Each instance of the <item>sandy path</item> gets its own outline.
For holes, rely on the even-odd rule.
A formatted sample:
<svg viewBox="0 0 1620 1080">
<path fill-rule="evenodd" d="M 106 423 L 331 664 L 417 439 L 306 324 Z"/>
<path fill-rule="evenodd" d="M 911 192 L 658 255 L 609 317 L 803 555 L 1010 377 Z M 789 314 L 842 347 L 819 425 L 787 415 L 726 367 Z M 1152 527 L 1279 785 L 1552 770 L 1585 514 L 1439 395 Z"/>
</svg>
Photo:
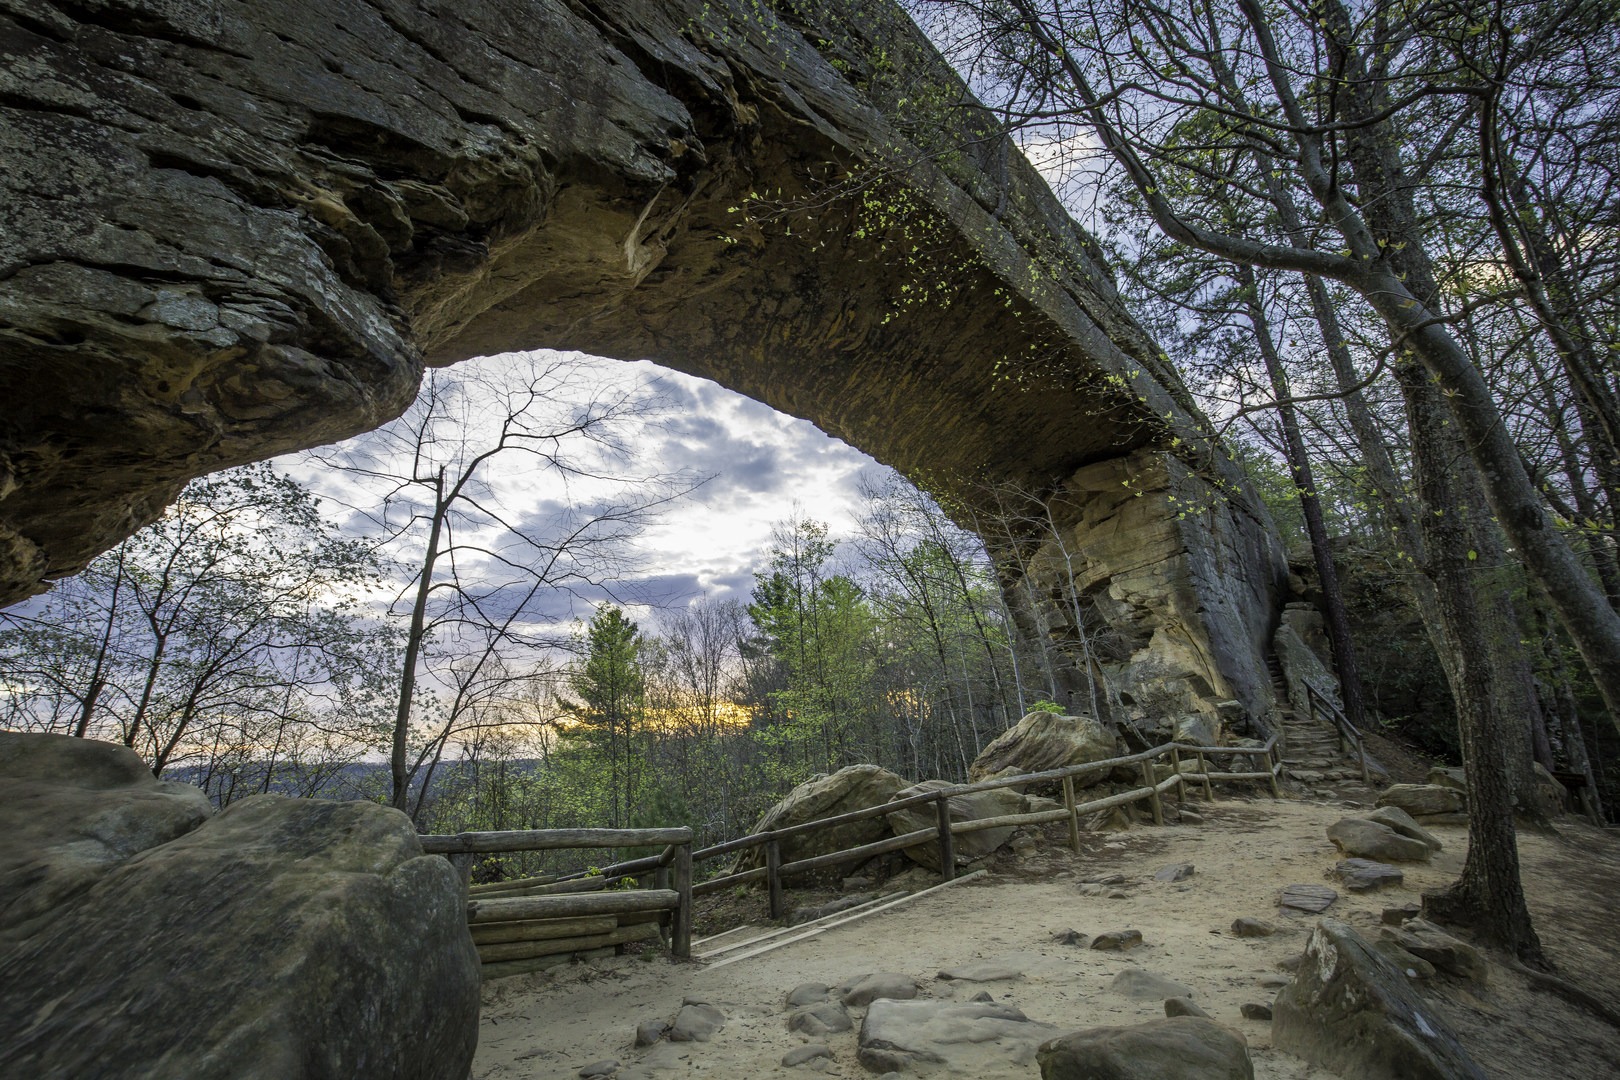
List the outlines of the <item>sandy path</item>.
<svg viewBox="0 0 1620 1080">
<path fill-rule="evenodd" d="M 1136 1023 L 1164 1015 L 1159 1001 L 1130 1001 L 1107 992 L 1110 979 L 1126 966 L 1138 966 L 1189 985 L 1201 1007 L 1248 1038 L 1258 1077 L 1273 1080 L 1327 1080 L 1334 1075 L 1270 1048 L 1269 1023 L 1244 1020 L 1238 1011 L 1245 1002 L 1267 1002 L 1275 992 L 1259 983 L 1283 959 L 1297 954 L 1314 919 L 1280 916 L 1275 897 L 1287 883 L 1323 883 L 1323 871 L 1339 858 L 1322 831 L 1346 812 L 1346 804 L 1226 799 L 1206 809 L 1207 823 L 1087 836 L 1080 856 L 1069 852 L 1058 829 L 1040 852 L 1023 860 L 1003 859 L 989 878 L 946 889 L 895 909 L 723 968 L 625 958 L 499 981 L 486 989 L 480 1046 L 472 1075 L 478 1078 L 568 1078 L 589 1063 L 616 1057 L 627 1075 L 747 1077 L 804 1075 L 809 1069 L 781 1067 L 782 1054 L 811 1040 L 785 1030 L 782 997 L 803 981 L 833 984 L 866 971 L 901 971 L 923 980 L 925 995 L 960 1000 L 983 990 L 1064 1031 L 1102 1024 Z M 1364 896 L 1345 893 L 1329 913 L 1371 932 L 1383 907 L 1417 899 L 1420 891 L 1453 881 L 1463 859 L 1465 829 L 1436 828 L 1447 847 L 1431 864 L 1407 867 L 1404 887 Z M 729 1017 L 725 1028 L 708 1044 L 663 1044 L 649 1052 L 630 1045 L 638 1021 L 671 1018 L 688 995 L 716 1004 Z M 1601 1028 L 1588 1060 L 1564 1051 L 1556 1069 L 1565 1080 L 1612 1075 L 1620 1041 Z M 1128 927 L 1143 932 L 1145 944 L 1121 955 L 1057 944 L 1053 935 L 1070 928 L 1089 935 Z M 969 985 L 936 979 L 939 969 L 978 960 L 1006 961 L 1025 973 L 1019 980 Z M 1458 1021 L 1479 1020 L 1483 1031 L 1525 1006 L 1504 983 L 1501 1002 L 1470 998 Z M 826 1039 L 836 1054 L 827 1076 L 863 1078 L 852 1033 Z M 1079 881 L 1111 873 L 1125 874 L 1127 899 L 1081 895 Z M 1229 932 L 1234 917 L 1264 917 L 1283 928 L 1271 938 L 1241 939 Z M 1154 871 L 1176 861 L 1195 865 L 1194 877 L 1175 885 L 1152 881 Z M 984 1077 L 1036 1077 L 1034 1064 L 981 1073 Z M 1558 846 L 1555 838 L 1526 840 L 1527 862 L 1534 862 L 1536 844 Z M 1543 995 L 1533 1001 L 1551 1021 L 1558 1008 Z M 1557 1021 L 1564 1032 L 1581 1017 Z"/>
</svg>

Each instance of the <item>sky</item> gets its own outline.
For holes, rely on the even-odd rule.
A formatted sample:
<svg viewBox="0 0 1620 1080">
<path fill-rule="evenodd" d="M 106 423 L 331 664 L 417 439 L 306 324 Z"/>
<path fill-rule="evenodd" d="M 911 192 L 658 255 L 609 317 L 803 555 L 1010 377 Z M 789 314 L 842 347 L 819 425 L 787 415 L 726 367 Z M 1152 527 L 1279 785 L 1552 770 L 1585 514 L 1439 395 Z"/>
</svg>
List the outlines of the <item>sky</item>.
<svg viewBox="0 0 1620 1080">
<path fill-rule="evenodd" d="M 882 482 L 892 470 L 812 425 L 715 384 L 643 361 L 632 363 L 573 354 L 539 352 L 476 358 L 436 374 L 463 382 L 526 385 L 540 370 L 549 397 L 537 407 L 539 429 L 554 429 L 576 415 L 582 401 L 625 398 L 653 404 L 651 416 L 632 418 L 620 428 L 629 455 L 606 455 L 578 442 L 572 460 L 583 470 L 616 475 L 617 481 L 577 475 L 567 480 L 529 455 L 509 453 L 484 469 L 481 499 L 530 532 L 554 535 L 588 510 L 609 508 L 654 489 L 642 479 L 657 474 L 679 476 L 677 487 L 691 489 L 663 506 L 627 544 L 626 558 L 590 583 L 575 581 L 537 598 L 530 610 L 555 625 L 586 619 L 600 602 L 618 602 L 635 618 L 647 618 L 660 608 L 679 608 L 701 597 L 748 602 L 757 572 L 768 568 L 772 527 L 797 513 L 826 523 L 834 537 L 854 531 L 862 480 Z M 328 514 L 349 531 L 361 530 L 391 484 L 369 482 L 328 466 L 332 461 L 403 459 L 387 428 L 329 448 L 281 459 L 278 466 L 322 495 Z M 466 408 L 450 407 L 445 431 L 468 432 L 475 449 L 496 439 L 499 414 L 484 393 Z M 493 551 L 514 550 L 492 523 L 481 531 L 464 527 L 461 538 Z"/>
</svg>

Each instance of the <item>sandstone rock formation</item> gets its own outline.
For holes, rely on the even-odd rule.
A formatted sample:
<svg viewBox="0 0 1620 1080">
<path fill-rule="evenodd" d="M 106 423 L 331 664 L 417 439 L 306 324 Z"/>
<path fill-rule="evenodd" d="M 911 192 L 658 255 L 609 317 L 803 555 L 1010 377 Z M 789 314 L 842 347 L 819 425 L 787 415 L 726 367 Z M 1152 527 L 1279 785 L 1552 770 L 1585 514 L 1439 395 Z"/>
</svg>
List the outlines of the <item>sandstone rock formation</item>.
<svg viewBox="0 0 1620 1080">
<path fill-rule="evenodd" d="M 477 1040 L 479 968 L 466 926 L 460 881 L 445 859 L 425 856 L 405 815 L 376 805 L 253 796 L 212 817 L 200 793 L 154 780 L 133 752 L 119 746 L 54 736 L 0 735 L 0 1015 L 17 1019 L 0 1042 L 0 1075 L 52 1080 L 86 1077 L 286 1078 L 442 1078 L 466 1075 Z"/>
<path fill-rule="evenodd" d="M 1115 736 L 1096 719 L 1083 716 L 1067 716 L 1037 711 L 1030 713 L 984 748 L 970 765 L 968 775 L 970 782 L 1008 775 L 1034 773 L 1109 759 L 1121 753 Z M 1099 772 L 1091 781 L 1099 782 L 1107 777 Z"/>
<path fill-rule="evenodd" d="M 947 799 L 948 812 L 953 822 L 987 819 L 1024 813 L 1024 799 L 1007 788 L 953 796 Z M 953 837 L 953 849 L 957 865 L 965 865 L 987 857 L 1008 841 L 1016 830 L 1016 825 L 958 834 Z M 936 812 L 932 803 L 896 811 L 888 816 L 891 829 L 896 835 L 937 826 Z M 915 862 L 934 870 L 941 870 L 939 844 L 932 842 L 905 849 L 904 854 Z M 956 785 L 940 780 L 927 780 L 895 793 L 894 800 L 942 790 Z"/>
<path fill-rule="evenodd" d="M 220 6 L 115 1 L 9 9 L 0 18 L 0 159 L 0 339 L 7 422 L 0 434 L 0 602 L 35 592 L 154 517 L 190 476 L 359 432 L 401 411 L 426 365 L 504 350 L 550 347 L 658 362 L 711 379 L 817 424 L 909 474 L 927 474 L 967 521 L 990 485 L 1046 499 L 1077 566 L 1085 608 L 1103 620 L 1124 707 L 1152 714 L 1208 713 L 1224 699 L 1261 714 L 1270 700 L 1260 659 L 1286 569 L 1265 511 L 1204 437 L 1177 377 L 1125 312 L 1096 249 L 899 9 L 885 0 L 541 0 L 424 5 L 358 0 Z M 1027 531 L 1000 544 L 1010 586 L 1028 565 L 1048 597 L 1058 553 Z M 1031 633 L 1071 635 L 1063 608 L 1021 613 Z"/>
<path fill-rule="evenodd" d="M 798 786 L 762 816 L 752 831 L 757 833 L 784 828 L 879 805 L 890 801 L 906 782 L 896 774 L 873 764 L 850 765 L 830 775 L 817 777 Z M 872 843 L 892 834 L 887 817 L 879 816 L 806 832 L 781 840 L 781 861 L 788 862 Z M 765 864 L 762 846 L 742 851 L 734 865 L 740 871 Z"/>
</svg>

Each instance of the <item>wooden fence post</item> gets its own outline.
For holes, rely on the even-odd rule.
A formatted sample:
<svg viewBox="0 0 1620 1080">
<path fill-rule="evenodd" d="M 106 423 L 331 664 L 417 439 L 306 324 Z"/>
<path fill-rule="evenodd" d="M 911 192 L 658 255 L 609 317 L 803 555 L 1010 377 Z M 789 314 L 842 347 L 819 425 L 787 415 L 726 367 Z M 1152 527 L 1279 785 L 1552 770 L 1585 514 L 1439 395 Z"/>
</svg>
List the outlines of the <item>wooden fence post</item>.
<svg viewBox="0 0 1620 1080">
<path fill-rule="evenodd" d="M 674 858 L 673 874 L 675 890 L 679 894 L 672 933 L 671 955 L 684 959 L 689 958 L 691 953 L 693 914 L 693 879 L 692 846 L 689 840 L 677 846 Z"/>
<path fill-rule="evenodd" d="M 949 881 L 955 878 L 954 837 L 951 828 L 948 797 L 941 795 L 935 802 L 941 870 L 944 880 Z"/>
<path fill-rule="evenodd" d="M 1140 763 L 1144 780 L 1151 792 L 1150 797 L 1150 804 L 1155 825 L 1164 826 L 1164 818 L 1162 800 L 1157 788 L 1156 772 L 1150 760 L 1144 760 Z"/>
<path fill-rule="evenodd" d="M 1181 776 L 1181 767 L 1179 748 L 1172 744 L 1170 752 L 1172 771 L 1174 775 Z M 1178 809 L 1184 804 L 1184 782 L 1177 784 L 1175 789 Z"/>
<path fill-rule="evenodd" d="M 1074 779 L 1072 774 L 1063 777 L 1062 783 L 1064 803 L 1068 813 L 1068 824 L 1069 838 L 1072 850 L 1078 853 L 1080 849 L 1080 833 L 1078 817 L 1076 810 Z"/>
<path fill-rule="evenodd" d="M 459 852 L 449 856 L 449 860 L 460 878 L 464 899 L 468 894 L 475 856 L 472 852 Z"/>
<path fill-rule="evenodd" d="M 1280 753 L 1274 740 L 1264 759 L 1267 773 L 1267 779 L 1273 799 L 1280 799 L 1281 795 L 1278 780 L 1278 766 L 1280 762 Z M 1274 756 L 1279 759 L 1274 761 Z"/>
<path fill-rule="evenodd" d="M 1197 760 L 1207 803 L 1213 801 L 1212 785 L 1209 778 L 1207 758 L 1200 749 L 1197 753 Z"/>
<path fill-rule="evenodd" d="M 785 918 L 785 900 L 784 889 L 780 871 L 781 861 L 780 842 L 773 837 L 765 842 L 765 855 L 769 900 L 769 917 L 774 920 Z"/>
</svg>

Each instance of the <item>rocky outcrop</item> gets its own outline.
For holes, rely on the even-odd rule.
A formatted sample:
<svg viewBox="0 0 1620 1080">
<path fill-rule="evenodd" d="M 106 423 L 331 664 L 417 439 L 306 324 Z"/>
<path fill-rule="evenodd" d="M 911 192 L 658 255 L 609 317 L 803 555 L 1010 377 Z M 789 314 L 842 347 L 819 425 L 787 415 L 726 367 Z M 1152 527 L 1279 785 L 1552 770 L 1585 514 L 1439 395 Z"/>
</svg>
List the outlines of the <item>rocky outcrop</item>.
<svg viewBox="0 0 1620 1080">
<path fill-rule="evenodd" d="M 1341 1075 L 1376 1080 L 1483 1080 L 1484 1075 L 1433 1011 L 1395 968 L 1346 923 L 1323 918 L 1313 931 L 1294 979 L 1275 999 L 1272 1037 L 1274 1046 Z"/>
<path fill-rule="evenodd" d="M 189 1078 L 442 1078 L 466 1075 L 477 1040 L 479 968 L 465 920 L 460 880 L 443 858 L 425 856 L 406 816 L 376 805 L 254 796 L 210 817 L 202 793 L 155 781 L 133 752 L 122 747 L 55 736 L 0 734 L 0 983 L 0 1015 L 26 1019 L 0 1040 L 0 1075 L 39 1078 L 182 1076 Z"/>
<path fill-rule="evenodd" d="M 1006 788 L 951 796 L 947 800 L 948 812 L 952 823 L 1023 814 L 1025 799 Z M 966 865 L 987 857 L 1008 841 L 1016 830 L 1016 825 L 957 834 L 953 839 L 953 851 L 957 865 Z M 888 816 L 892 831 L 897 835 L 938 826 L 934 804 L 925 804 L 896 811 Z M 938 843 L 930 842 L 905 849 L 905 855 L 921 865 L 936 870 L 942 869 Z M 894 797 L 895 801 L 956 786 L 944 780 L 928 780 L 901 790 Z"/>
<path fill-rule="evenodd" d="M 990 489 L 1045 498 L 1078 568 L 1082 607 L 1105 623 L 1097 659 L 1115 673 L 1125 709 L 1179 716 L 1233 698 L 1257 716 L 1268 701 L 1259 659 L 1285 569 L 1267 515 L 1228 461 L 1209 448 L 1179 380 L 1125 311 L 1097 250 L 900 9 L 886 0 L 528 0 L 467 0 L 453 8 L 359 0 L 220 6 L 116 1 L 10 9 L 0 16 L 0 159 L 0 337 L 6 424 L 0 432 L 0 603 L 38 591 L 155 516 L 185 481 L 206 471 L 348 436 L 400 412 L 425 366 L 505 350 L 551 347 L 661 363 L 708 378 L 816 424 L 908 474 L 925 475 L 963 518 L 994 509 Z M 997 554 L 1011 585 L 1029 565 L 1049 597 L 1058 565 L 1033 528 L 1015 528 Z M 1025 631 L 1071 639 L 1064 605 L 1043 605 Z"/>
<path fill-rule="evenodd" d="M 752 831 L 756 833 L 782 829 L 887 803 L 905 786 L 905 781 L 896 774 L 873 764 L 850 765 L 829 775 L 817 777 L 798 786 L 762 816 Z M 812 830 L 782 839 L 780 846 L 782 862 L 790 862 L 876 842 L 892 834 L 887 817 L 879 815 L 868 819 Z M 739 871 L 764 865 L 763 847 L 753 847 L 740 854 L 734 867 Z"/>
<path fill-rule="evenodd" d="M 984 748 L 970 765 L 968 775 L 970 782 L 1011 775 L 1034 773 L 1110 759 L 1120 753 L 1116 738 L 1102 723 L 1090 717 L 1061 715 L 1036 710 L 1028 714 Z M 1103 772 L 1093 779 L 1100 781 L 1107 778 Z"/>
</svg>

